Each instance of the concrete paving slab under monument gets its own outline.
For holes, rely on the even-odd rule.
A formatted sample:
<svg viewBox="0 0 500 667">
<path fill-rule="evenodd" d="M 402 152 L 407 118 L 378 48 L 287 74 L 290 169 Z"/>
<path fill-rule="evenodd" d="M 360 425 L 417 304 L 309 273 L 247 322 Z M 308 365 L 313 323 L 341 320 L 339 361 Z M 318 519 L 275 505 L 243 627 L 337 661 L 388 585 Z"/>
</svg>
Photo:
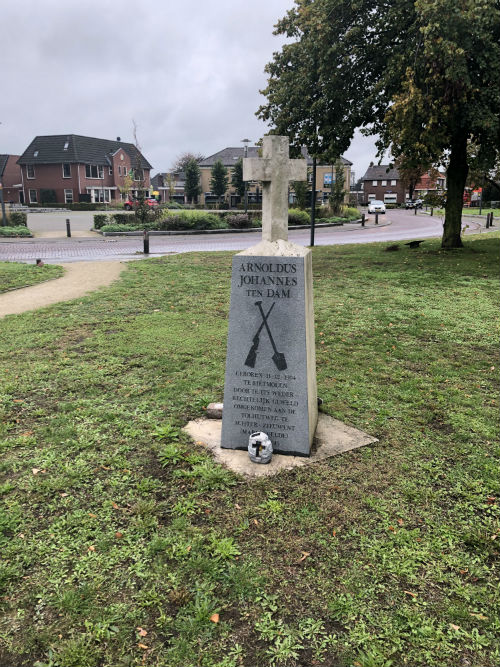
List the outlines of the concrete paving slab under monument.
<svg viewBox="0 0 500 667">
<path fill-rule="evenodd" d="M 256 464 L 251 462 L 247 451 L 240 450 L 222 449 L 220 445 L 221 439 L 222 420 L 206 419 L 199 419 L 190 422 L 183 428 L 193 439 L 197 443 L 207 448 L 213 453 L 215 460 L 234 472 L 248 478 L 255 478 L 271 476 L 275 475 L 282 471 L 309 465 L 353 449 L 377 442 L 377 438 L 347 425 L 325 414 L 320 413 L 312 449 L 310 457 L 294 456 L 275 454 L 269 464 Z"/>
</svg>

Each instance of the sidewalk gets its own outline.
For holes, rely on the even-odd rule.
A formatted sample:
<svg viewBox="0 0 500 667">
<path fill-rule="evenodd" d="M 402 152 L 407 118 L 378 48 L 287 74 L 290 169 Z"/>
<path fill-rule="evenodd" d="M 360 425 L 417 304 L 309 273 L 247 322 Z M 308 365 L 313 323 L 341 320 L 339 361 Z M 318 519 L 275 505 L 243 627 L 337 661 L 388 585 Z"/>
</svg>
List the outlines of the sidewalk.
<svg viewBox="0 0 500 667">
<path fill-rule="evenodd" d="M 98 261 L 94 262 L 83 262 L 67 264 L 60 264 L 65 268 L 65 273 L 62 277 L 36 285 L 0 294 L 0 318 L 8 315 L 21 313 L 37 309 L 60 302 L 77 298 L 110 284 L 118 278 L 125 267 L 124 263 L 113 261 Z"/>
</svg>

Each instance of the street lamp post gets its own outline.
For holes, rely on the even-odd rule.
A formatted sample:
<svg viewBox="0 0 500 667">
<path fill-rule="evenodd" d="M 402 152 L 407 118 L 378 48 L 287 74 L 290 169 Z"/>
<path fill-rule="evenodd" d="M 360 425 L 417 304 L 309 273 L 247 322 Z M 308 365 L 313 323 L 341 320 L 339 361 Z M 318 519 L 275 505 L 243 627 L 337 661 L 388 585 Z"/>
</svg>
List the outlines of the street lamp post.
<svg viewBox="0 0 500 667">
<path fill-rule="evenodd" d="M 248 209 L 248 185 L 246 180 L 244 183 L 244 196 L 245 214 L 247 213 Z M 252 141 L 248 139 L 244 139 L 240 141 L 245 144 L 244 147 L 244 157 L 247 158 L 248 156 L 248 144 Z"/>
</svg>

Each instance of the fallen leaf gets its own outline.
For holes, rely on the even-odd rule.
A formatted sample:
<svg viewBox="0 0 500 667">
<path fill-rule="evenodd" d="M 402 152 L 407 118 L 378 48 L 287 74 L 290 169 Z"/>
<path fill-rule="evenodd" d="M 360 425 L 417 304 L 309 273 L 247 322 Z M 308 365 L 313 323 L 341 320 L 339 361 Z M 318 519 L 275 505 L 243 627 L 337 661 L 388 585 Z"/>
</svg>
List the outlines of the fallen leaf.
<svg viewBox="0 0 500 667">
<path fill-rule="evenodd" d="M 239 510 L 241 510 L 241 506 L 237 503 L 235 503 L 235 508 Z"/>
<path fill-rule="evenodd" d="M 119 507 L 114 501 L 112 504 L 113 509 L 118 510 L 119 508 Z"/>
<path fill-rule="evenodd" d="M 392 526 L 390 526 L 389 525 L 388 530 L 394 532 L 395 530 L 396 529 Z"/>
<path fill-rule="evenodd" d="M 397 524 L 398 522 L 399 526 L 402 526 L 404 522 L 401 518 L 399 519 L 397 519 Z"/>
<path fill-rule="evenodd" d="M 32 471 L 33 475 L 37 475 L 40 471 L 41 469 L 36 468 L 32 468 Z"/>
<path fill-rule="evenodd" d="M 59 494 L 61 495 L 59 496 L 63 497 L 67 497 L 69 494 L 65 492 Z"/>
<path fill-rule="evenodd" d="M 117 531 L 116 533 L 115 531 L 115 536 L 118 540 L 119 539 L 123 537 L 123 533 Z"/>
<path fill-rule="evenodd" d="M 496 497 L 490 496 L 487 499 L 487 503 L 490 504 L 490 505 L 495 503 L 496 501 Z"/>
<path fill-rule="evenodd" d="M 479 619 L 480 620 L 488 620 L 488 617 L 480 613 L 470 613 L 470 615 L 474 617 Z"/>
<path fill-rule="evenodd" d="M 146 645 L 142 643 L 138 643 L 138 647 L 144 650 L 147 650 L 149 647 Z"/>
<path fill-rule="evenodd" d="M 301 551 L 302 556 L 297 562 L 296 560 L 296 564 L 298 564 L 304 561 L 307 557 L 311 555 L 311 552 L 309 552 Z"/>
<path fill-rule="evenodd" d="M 92 518 L 97 518 L 97 515 L 96 515 L 92 513 L 88 513 L 88 515 Z"/>
<path fill-rule="evenodd" d="M 27 436 L 33 435 L 34 431 L 27 431 L 20 434 L 20 435 L 24 437 L 29 437 Z"/>
<path fill-rule="evenodd" d="M 96 546 L 92 545 L 88 547 L 88 551 L 95 552 L 95 547 Z"/>
<path fill-rule="evenodd" d="M 456 630 L 454 631 L 458 631 L 460 628 L 461 627 L 455 624 L 451 623 L 449 625 L 451 629 Z"/>
<path fill-rule="evenodd" d="M 258 520 L 254 518 L 253 521 L 253 522 L 257 527 L 259 524 Z"/>
<path fill-rule="evenodd" d="M 147 636 L 148 632 L 149 631 L 147 631 L 141 627 L 138 627 L 136 628 L 140 636 L 143 637 Z"/>
<path fill-rule="evenodd" d="M 404 593 L 415 598 L 419 596 L 417 594 L 410 591 L 406 591 L 405 589 Z"/>
<path fill-rule="evenodd" d="M 213 613 L 215 614 L 212 614 L 209 620 L 214 623 L 218 623 L 219 621 L 219 614 L 217 613 Z"/>
<path fill-rule="evenodd" d="M 187 552 L 189 553 L 191 551 L 192 547 L 190 544 L 187 548 Z"/>
</svg>

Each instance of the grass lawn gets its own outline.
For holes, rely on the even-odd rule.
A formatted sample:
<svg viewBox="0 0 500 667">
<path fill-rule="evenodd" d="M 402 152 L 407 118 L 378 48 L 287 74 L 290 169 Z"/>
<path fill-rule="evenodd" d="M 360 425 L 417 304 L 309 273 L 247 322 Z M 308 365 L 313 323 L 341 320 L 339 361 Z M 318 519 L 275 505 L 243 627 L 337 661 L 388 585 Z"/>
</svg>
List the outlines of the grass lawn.
<svg viewBox="0 0 500 667">
<path fill-rule="evenodd" d="M 187 420 L 201 416 L 208 402 L 222 400 L 229 293 L 231 253 L 198 253 L 130 263 L 119 282 L 87 298 L 4 319 L 1 331 L 2 379 L 1 466 L 0 665 L 50 667 L 330 665 L 359 667 L 440 666 L 496 667 L 500 662 L 499 555 L 500 547 L 498 453 L 498 302 L 499 234 L 468 238 L 465 250 L 440 252 L 439 241 L 426 241 L 420 249 L 385 252 L 386 244 L 314 248 L 314 265 L 318 385 L 324 411 L 381 439 L 379 443 L 265 480 L 245 481 L 214 464 L 208 454 L 179 431 Z"/>
<path fill-rule="evenodd" d="M 40 266 L 11 262 L 0 262 L 0 293 L 14 289 L 29 286 L 55 278 L 61 277 L 65 271 L 62 267 L 54 265 L 46 265 Z"/>
</svg>

